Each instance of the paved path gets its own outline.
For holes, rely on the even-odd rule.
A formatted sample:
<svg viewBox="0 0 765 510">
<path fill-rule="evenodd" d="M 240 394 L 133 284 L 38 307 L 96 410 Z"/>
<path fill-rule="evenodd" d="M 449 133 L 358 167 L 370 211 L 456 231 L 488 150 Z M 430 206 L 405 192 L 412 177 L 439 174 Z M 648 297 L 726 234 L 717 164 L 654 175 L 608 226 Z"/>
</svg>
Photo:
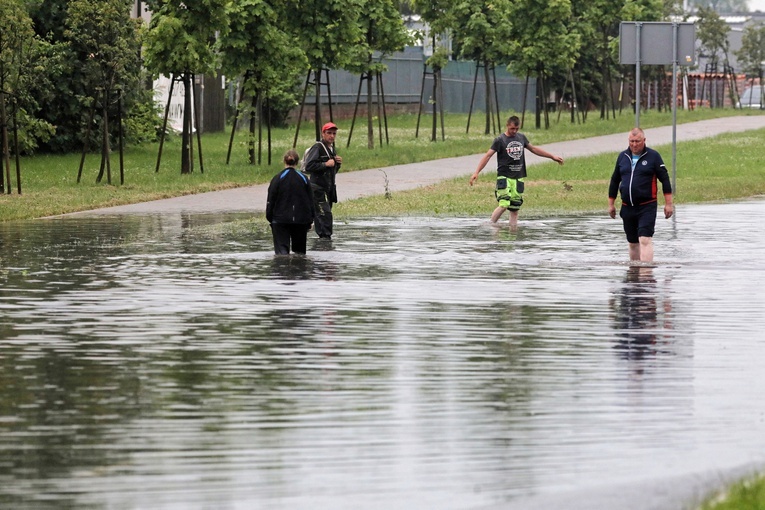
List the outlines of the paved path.
<svg viewBox="0 0 765 510">
<path fill-rule="evenodd" d="M 468 177 L 474 170 L 481 154 L 352 172 L 341 172 L 337 178 L 339 200 L 343 201 L 367 196 L 384 194 L 386 174 L 390 191 L 402 191 L 432 184 L 450 178 L 462 176 Z M 266 202 L 267 184 L 191 195 L 180 197 L 73 213 L 75 215 L 156 214 L 167 213 L 263 212 Z M 741 132 L 765 127 L 765 115 L 721 118 L 677 125 L 676 136 L 678 142 L 711 137 L 723 132 Z M 616 154 L 627 147 L 627 133 L 539 145 L 552 153 L 561 155 L 564 159 L 606 153 Z M 672 143 L 672 126 L 645 129 L 649 147 Z M 547 160 L 538 157 L 527 151 L 527 164 L 531 165 Z M 664 152 L 666 163 L 671 163 L 671 155 Z M 487 137 L 487 149 L 491 142 Z M 491 161 L 486 170 L 490 170 Z"/>
</svg>

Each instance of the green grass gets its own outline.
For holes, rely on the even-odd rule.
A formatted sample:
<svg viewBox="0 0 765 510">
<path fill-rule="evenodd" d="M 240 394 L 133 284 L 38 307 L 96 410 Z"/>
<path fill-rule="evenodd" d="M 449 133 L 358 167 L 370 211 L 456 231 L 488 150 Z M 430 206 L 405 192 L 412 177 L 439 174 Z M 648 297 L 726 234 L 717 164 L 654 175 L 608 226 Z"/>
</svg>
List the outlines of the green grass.
<svg viewBox="0 0 765 510">
<path fill-rule="evenodd" d="M 295 126 L 285 129 L 275 129 L 272 134 L 272 165 L 267 164 L 266 144 L 264 140 L 261 165 L 248 164 L 246 134 L 236 135 L 230 165 L 225 164 L 229 138 L 228 132 L 203 135 L 204 173 L 200 172 L 198 159 L 192 174 L 180 175 L 180 139 L 176 136 L 168 138 L 164 146 L 160 171 L 155 173 L 158 143 L 130 148 L 125 152 L 125 184 L 119 185 L 119 156 L 116 151 L 111 156 L 112 185 L 95 182 L 100 162 L 100 154 L 88 154 L 81 182 L 76 183 L 80 154 L 58 155 L 39 155 L 21 158 L 22 195 L 16 194 L 15 168 L 12 161 L 12 194 L 0 196 L 0 221 L 36 218 L 71 212 L 268 182 L 281 167 L 281 156 L 293 144 Z M 430 142 L 430 115 L 422 115 L 419 136 L 415 138 L 416 114 L 389 116 L 389 144 L 380 146 L 377 133 L 374 150 L 366 147 L 366 122 L 357 120 L 350 147 L 345 148 L 351 121 L 340 121 L 339 151 L 344 159 L 343 171 L 383 167 L 447 157 L 484 153 L 495 134 L 483 135 L 483 114 L 474 115 L 470 134 L 465 133 L 467 115 L 449 114 L 445 116 L 445 141 L 441 141 L 440 127 L 437 142 Z M 550 130 L 533 128 L 533 117 L 527 116 L 524 131 L 536 146 L 547 143 L 628 131 L 634 125 L 634 114 L 625 111 L 615 119 L 599 120 L 594 112 L 585 124 L 571 124 L 564 116 L 558 124 L 554 113 Z M 386 201 L 377 214 L 428 212 L 432 214 L 482 214 L 492 205 L 485 202 L 487 180 L 466 194 L 464 187 L 453 184 L 455 201 L 445 200 L 438 210 L 408 209 L 418 200 L 397 194 L 393 197 L 396 207 Z M 555 198 L 560 194 L 560 174 L 553 175 L 556 184 L 544 185 L 544 171 L 535 166 L 531 176 L 530 197 L 549 185 L 550 201 L 542 194 L 537 206 L 545 204 L 557 211 L 560 204 Z M 756 115 L 760 112 L 718 109 L 678 111 L 678 123 L 735 115 Z M 671 124 L 671 114 L 652 112 L 641 113 L 641 125 L 645 128 Z M 300 152 L 313 141 L 313 123 L 303 122 L 297 146 Z M 595 185 L 581 182 L 574 188 L 575 192 L 562 194 L 566 204 L 587 203 L 586 197 L 574 198 L 587 187 Z M 576 164 L 567 162 L 564 179 L 571 181 Z M 367 205 L 365 214 L 370 214 L 375 206 Z M 455 198 L 462 196 L 468 201 L 464 204 Z M 348 213 L 353 214 L 353 206 L 349 206 Z"/>
<path fill-rule="evenodd" d="M 699 510 L 761 510 L 765 509 L 765 478 L 760 477 L 744 480 L 735 484 L 730 487 L 723 493 L 702 504 Z"/>
<path fill-rule="evenodd" d="M 759 150 L 765 143 L 765 129 L 741 133 L 729 133 L 706 139 L 677 144 L 676 204 L 736 199 L 765 194 L 765 153 Z M 607 204 L 607 188 L 616 157 L 616 153 L 568 159 L 563 167 L 551 162 L 530 167 L 522 213 L 523 217 L 540 217 L 580 213 L 605 212 Z M 452 179 L 436 185 L 392 194 L 391 200 L 361 199 L 337 204 L 336 217 L 351 217 L 385 215 L 416 215 L 421 216 L 444 215 L 489 215 L 496 205 L 493 198 L 494 175 L 482 175 L 473 187 L 468 186 L 467 177 Z M 671 157 L 671 146 L 655 146 L 663 155 L 667 163 Z"/>
</svg>

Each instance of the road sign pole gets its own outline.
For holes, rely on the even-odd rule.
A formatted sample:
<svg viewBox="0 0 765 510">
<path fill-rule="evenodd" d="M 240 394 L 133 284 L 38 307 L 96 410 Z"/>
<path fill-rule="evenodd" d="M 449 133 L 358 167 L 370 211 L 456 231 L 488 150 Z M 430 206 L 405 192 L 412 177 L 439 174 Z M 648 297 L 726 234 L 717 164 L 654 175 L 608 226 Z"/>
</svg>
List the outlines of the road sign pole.
<svg viewBox="0 0 765 510">
<path fill-rule="evenodd" d="M 635 127 L 640 127 L 641 92 L 641 87 L 642 89 L 640 72 L 641 62 L 641 33 L 642 23 L 639 22 L 635 24 L 636 28 L 636 59 L 635 82 L 635 95 L 636 99 L 635 108 Z"/>
</svg>

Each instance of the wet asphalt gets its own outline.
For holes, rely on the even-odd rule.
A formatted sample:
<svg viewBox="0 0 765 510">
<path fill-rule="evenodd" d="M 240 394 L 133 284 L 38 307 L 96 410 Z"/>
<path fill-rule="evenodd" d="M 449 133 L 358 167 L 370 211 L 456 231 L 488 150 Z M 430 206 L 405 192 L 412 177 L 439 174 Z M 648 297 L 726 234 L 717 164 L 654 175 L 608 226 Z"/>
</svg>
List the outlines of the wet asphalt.
<svg viewBox="0 0 765 510">
<path fill-rule="evenodd" d="M 680 476 L 658 482 L 646 473 L 645 482 L 616 486 L 604 486 L 599 490 L 567 491 L 530 497 L 482 508 L 479 510 L 557 510 L 563 508 L 570 510 L 674 510 L 696 509 L 708 495 L 741 478 L 765 470 L 765 464 L 753 463 L 733 469 L 728 468 Z M 481 154 L 351 172 L 340 173 L 337 177 L 339 201 L 384 194 L 387 185 L 389 191 L 401 191 L 434 184 L 447 179 L 464 176 L 466 180 L 475 169 Z M 267 184 L 246 187 L 73 213 L 66 216 L 187 213 L 193 214 L 239 212 L 263 212 L 265 207 Z M 720 133 L 737 132 L 765 128 L 765 115 L 722 118 L 676 125 L 676 141 L 680 142 L 713 137 Z M 544 149 L 565 159 L 607 153 L 616 154 L 627 147 L 627 133 L 539 145 Z M 648 146 L 672 144 L 672 126 L 645 129 Z M 534 165 L 546 160 L 527 152 L 527 165 Z M 671 160 L 671 152 L 665 150 L 662 155 L 669 167 Z M 677 170 L 680 171 L 685 162 L 679 161 Z M 491 171 L 491 161 L 484 171 Z"/>
</svg>

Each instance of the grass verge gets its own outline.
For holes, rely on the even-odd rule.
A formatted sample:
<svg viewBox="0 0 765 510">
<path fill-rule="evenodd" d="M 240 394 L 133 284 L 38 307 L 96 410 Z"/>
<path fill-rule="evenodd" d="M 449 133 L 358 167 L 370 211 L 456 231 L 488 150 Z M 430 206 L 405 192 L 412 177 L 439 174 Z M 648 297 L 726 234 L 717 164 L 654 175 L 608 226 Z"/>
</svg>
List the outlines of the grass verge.
<svg viewBox="0 0 765 510">
<path fill-rule="evenodd" d="M 765 508 L 765 477 L 761 477 L 744 480 L 735 484 L 730 487 L 723 493 L 709 500 L 702 505 L 699 510 L 761 510 Z"/>
<path fill-rule="evenodd" d="M 272 131 L 272 157 L 269 165 L 265 141 L 262 146 L 261 165 L 248 163 L 248 138 L 241 132 L 234 139 L 230 164 L 226 164 L 229 133 L 204 134 L 202 142 L 204 173 L 197 160 L 192 174 L 180 175 L 180 139 L 175 135 L 165 141 L 159 173 L 155 171 L 159 144 L 133 147 L 125 151 L 124 184 L 120 184 L 118 154 L 113 154 L 111 160 L 111 184 L 95 182 L 100 163 L 100 154 L 88 154 L 80 183 L 76 182 L 81 155 L 39 155 L 21 158 L 22 195 L 16 193 L 17 185 L 13 168 L 12 193 L 0 196 L 0 221 L 36 218 L 102 207 L 126 204 L 267 182 L 281 167 L 281 156 L 294 143 L 295 127 Z M 344 172 L 450 157 L 484 153 L 495 135 L 486 133 L 474 126 L 481 123 L 474 119 L 472 132 L 466 133 L 467 115 L 449 114 L 445 116 L 444 140 L 431 142 L 427 115 L 421 118 L 419 136 L 415 137 L 417 115 L 395 115 L 388 118 L 388 144 L 380 145 L 378 136 L 373 149 L 366 148 L 365 123 L 357 121 L 351 144 L 347 147 L 349 121 L 340 122 L 339 152 L 344 156 Z M 532 118 L 528 117 L 524 131 L 534 144 L 543 146 L 547 143 L 628 131 L 634 123 L 634 114 L 626 111 L 609 120 L 592 119 L 583 124 L 573 124 L 553 114 L 550 129 L 534 129 Z M 446 200 L 438 209 L 417 208 L 407 209 L 418 201 L 409 195 L 394 195 L 394 201 L 404 201 L 393 208 L 389 201 L 381 202 L 377 214 L 393 214 L 397 209 L 407 213 L 448 214 L 484 214 L 492 205 L 485 202 L 485 180 L 482 185 L 466 194 L 462 188 L 458 193 L 472 199 L 472 203 Z M 678 124 L 733 115 L 757 115 L 761 113 L 727 109 L 678 111 Z M 524 210 L 530 211 L 544 203 L 556 214 L 561 203 L 552 199 L 561 192 L 561 174 L 555 174 L 550 185 L 551 200 L 542 200 Z M 671 124 L 671 112 L 652 112 L 641 113 L 641 125 L 645 128 Z M 544 186 L 543 170 L 535 166 L 531 173 L 530 198 Z M 313 141 L 312 125 L 303 123 L 297 145 L 299 152 Z M 598 183 L 577 182 L 574 193 L 564 193 L 565 202 L 573 204 L 580 192 Z M 569 187 L 574 177 L 569 177 L 571 166 L 567 163 L 564 176 Z M 596 181 L 604 178 L 598 166 Z M 372 205 L 362 206 L 368 215 Z M 582 206 L 586 205 L 588 199 L 581 197 Z"/>
<path fill-rule="evenodd" d="M 765 194 L 765 154 L 757 148 L 765 145 L 765 129 L 738 133 L 727 133 L 708 139 L 677 143 L 678 172 L 676 178 L 675 204 L 722 201 Z M 530 167 L 526 185 L 525 201 L 521 213 L 522 217 L 545 217 L 566 214 L 605 212 L 607 205 L 607 188 L 616 158 L 616 153 L 568 159 L 563 167 L 551 162 Z M 336 218 L 346 217 L 404 215 L 429 216 L 437 215 L 488 216 L 496 205 L 493 196 L 495 176 L 482 174 L 474 187 L 468 187 L 467 177 L 452 179 L 436 185 L 392 194 L 389 199 L 365 198 L 341 203 L 336 207 Z M 653 147 L 663 154 L 666 163 L 671 160 L 671 145 Z"/>
</svg>

